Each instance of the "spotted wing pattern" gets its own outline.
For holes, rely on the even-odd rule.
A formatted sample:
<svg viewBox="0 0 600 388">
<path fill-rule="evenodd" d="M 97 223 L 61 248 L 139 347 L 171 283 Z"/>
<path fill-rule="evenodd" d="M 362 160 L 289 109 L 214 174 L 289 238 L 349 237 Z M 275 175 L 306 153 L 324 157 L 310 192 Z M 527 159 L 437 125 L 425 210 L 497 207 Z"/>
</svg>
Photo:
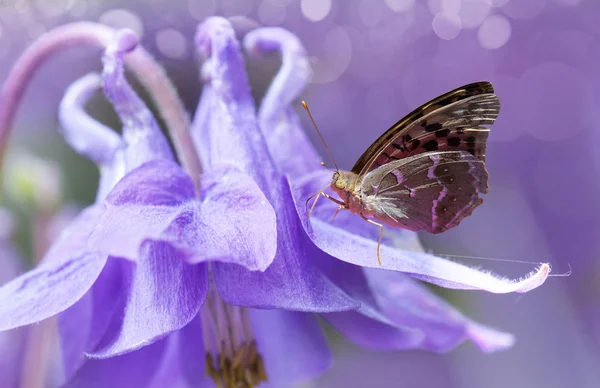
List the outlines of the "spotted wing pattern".
<svg viewBox="0 0 600 388">
<path fill-rule="evenodd" d="M 437 151 L 465 151 L 485 162 L 486 142 L 489 131 L 488 126 L 494 122 L 499 113 L 500 105 L 498 97 L 493 94 L 493 86 L 488 82 L 478 82 L 461 87 L 447 93 L 421 106 L 399 121 L 387 131 L 359 158 L 352 171 L 360 177 L 388 163 L 422 153 Z"/>
<path fill-rule="evenodd" d="M 433 151 L 422 153 L 389 163 L 368 173 L 362 181 L 361 188 L 364 205 L 376 219 L 383 221 L 392 226 L 405 228 L 414 231 L 426 231 L 432 233 L 440 233 L 459 224 L 462 219 L 470 215 L 475 207 L 483 203 L 478 194 L 488 192 L 488 175 L 484 166 L 484 162 L 466 151 Z"/>
</svg>

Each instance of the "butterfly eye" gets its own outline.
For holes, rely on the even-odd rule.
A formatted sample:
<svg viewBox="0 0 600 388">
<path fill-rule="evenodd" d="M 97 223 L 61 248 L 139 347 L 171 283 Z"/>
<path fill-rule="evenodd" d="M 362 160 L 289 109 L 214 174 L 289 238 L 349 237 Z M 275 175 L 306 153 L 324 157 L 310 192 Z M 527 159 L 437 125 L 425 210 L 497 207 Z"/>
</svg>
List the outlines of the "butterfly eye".
<svg viewBox="0 0 600 388">
<path fill-rule="evenodd" d="M 344 189 L 345 187 L 345 182 L 341 179 L 337 179 L 335 182 L 335 184 L 336 188 L 340 189 Z"/>
</svg>

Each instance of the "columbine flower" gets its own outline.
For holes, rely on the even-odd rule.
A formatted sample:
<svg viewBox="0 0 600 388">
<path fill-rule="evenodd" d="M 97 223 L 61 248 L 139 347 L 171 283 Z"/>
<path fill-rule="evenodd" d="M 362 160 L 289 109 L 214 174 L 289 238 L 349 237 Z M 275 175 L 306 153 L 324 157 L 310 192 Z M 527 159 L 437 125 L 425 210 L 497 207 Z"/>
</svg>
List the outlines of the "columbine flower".
<svg viewBox="0 0 600 388">
<path fill-rule="evenodd" d="M 121 33 L 105 55 L 104 89 L 124 123 L 123 136 L 105 135 L 109 130 L 86 116 L 80 106 L 98 82 L 86 77 L 74 86 L 61 111 L 67 138 L 73 147 L 97 161 L 103 172 L 97 203 L 61 239 L 41 267 L 0 289 L 2 328 L 17 327 L 59 313 L 67 377 L 73 375 L 71 386 L 123 384 L 141 386 L 156 386 L 185 383 L 199 387 L 208 383 L 207 376 L 222 386 L 255 385 L 267 378 L 275 386 L 289 385 L 321 373 L 330 363 L 329 351 L 313 313 L 325 313 L 326 319 L 355 341 L 374 348 L 421 348 L 444 351 L 470 337 L 484 350 L 493 350 L 509 346 L 513 338 L 467 320 L 407 277 L 378 271 L 364 271 L 361 266 L 374 266 L 375 241 L 356 232 L 365 227 L 349 220 L 344 230 L 315 219 L 311 227 L 303 210 L 305 194 L 315 183 L 312 161 L 316 154 L 302 136 L 288 103 L 303 89 L 306 80 L 289 78 L 290 57 L 284 58 L 284 66 L 261 107 L 260 129 L 249 92 L 240 51 L 230 25 L 224 19 L 211 18 L 198 29 L 197 45 L 208 58 L 202 73 L 207 81 L 193 126 L 193 135 L 205 170 L 201 178 L 191 170 L 189 176 L 173 160 L 153 118 L 123 78 L 123 54 L 137 43 L 131 34 Z M 496 292 L 525 292 L 541 284 L 547 276 L 547 266 L 525 280 L 512 282 L 419 252 L 382 247 L 388 267 L 440 285 L 456 288 L 476 288 Z M 299 49 L 297 60 L 305 62 L 300 45 L 285 32 L 265 30 L 256 34 L 256 47 Z M 296 145 L 283 139 L 265 141 L 273 128 L 301 139 Z M 298 169 L 283 163 L 284 156 L 296 155 Z M 46 290 L 60 278 L 61 282 L 50 301 Z M 24 311 L 25 305 L 34 303 L 34 312 Z M 289 174 L 295 188 L 293 192 L 284 173 Z M 82 365 L 84 352 L 93 358 Z M 95 135 L 78 136 L 82 129 Z M 179 155 L 190 163 L 189 154 Z M 396 303 L 399 296 L 406 304 Z"/>
</svg>

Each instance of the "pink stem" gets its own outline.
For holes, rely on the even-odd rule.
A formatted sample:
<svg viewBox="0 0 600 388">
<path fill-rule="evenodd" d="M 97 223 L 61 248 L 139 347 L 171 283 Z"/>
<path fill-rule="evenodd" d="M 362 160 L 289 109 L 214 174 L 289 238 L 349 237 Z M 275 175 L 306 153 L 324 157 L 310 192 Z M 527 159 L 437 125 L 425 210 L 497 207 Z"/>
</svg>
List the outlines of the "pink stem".
<svg viewBox="0 0 600 388">
<path fill-rule="evenodd" d="M 78 45 L 94 45 L 103 49 L 107 47 L 116 32 L 113 28 L 97 23 L 89 22 L 75 22 L 58 27 L 44 34 L 28 47 L 12 68 L 0 92 L 0 161 L 6 147 L 10 130 L 20 101 L 33 75 L 44 62 L 46 58 L 58 52 L 62 49 Z M 199 159 L 189 134 L 189 118 L 177 94 L 176 90 L 166 75 L 164 70 L 143 47 L 139 47 L 126 56 L 126 63 L 148 91 L 167 125 L 171 137 L 182 164 L 194 182 L 197 192 L 200 188 L 200 178 L 201 168 Z"/>
</svg>

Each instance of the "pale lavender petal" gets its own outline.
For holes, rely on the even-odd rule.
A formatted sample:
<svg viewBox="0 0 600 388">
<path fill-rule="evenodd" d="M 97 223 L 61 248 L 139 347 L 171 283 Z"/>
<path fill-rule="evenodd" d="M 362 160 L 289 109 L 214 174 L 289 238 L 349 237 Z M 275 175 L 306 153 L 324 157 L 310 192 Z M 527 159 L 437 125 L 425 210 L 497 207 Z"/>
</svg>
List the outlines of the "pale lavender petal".
<svg viewBox="0 0 600 388">
<path fill-rule="evenodd" d="M 90 249 L 104 252 L 111 255 L 135 260 L 144 241 L 158 241 L 167 242 L 177 249 L 182 259 L 195 263 L 207 261 L 220 261 L 240 264 L 251 270 L 263 270 L 271 263 L 276 251 L 276 220 L 274 210 L 254 181 L 246 175 L 231 167 L 216 168 L 203 175 L 200 198 L 196 201 L 191 180 L 176 163 L 164 160 L 157 160 L 143 165 L 122 179 L 106 200 L 106 210 L 89 241 Z"/>
<path fill-rule="evenodd" d="M 264 360 L 267 373 L 268 381 L 264 386 L 273 387 L 284 387 L 293 386 L 311 379 L 325 372 L 332 365 L 332 359 L 328 345 L 322 329 L 319 325 L 314 315 L 276 309 L 278 310 L 251 310 L 251 318 L 258 349 Z"/>
<path fill-rule="evenodd" d="M 95 93 L 102 89 L 102 81 L 100 75 L 92 73 L 77 80 L 70 85 L 61 101 L 59 109 L 59 118 L 61 126 L 61 133 L 69 145 L 77 152 L 85 156 L 98 165 L 109 165 L 112 161 L 115 153 L 123 144 L 121 138 L 115 131 L 89 116 L 85 111 L 85 105 Z"/>
<path fill-rule="evenodd" d="M 143 243 L 152 239 L 159 239 L 194 195 L 194 189 L 192 181 L 179 165 L 167 160 L 157 160 L 145 164 L 128 174 L 117 184 L 105 201 L 106 209 L 88 241 L 88 248 L 92 251 L 100 251 L 115 256 L 135 260 Z"/>
<path fill-rule="evenodd" d="M 403 272 L 415 278 L 448 288 L 463 289 L 479 289 L 494 293 L 527 292 L 538 287 L 546 281 L 551 267 L 547 264 L 543 264 L 536 270 L 517 280 L 504 278 L 428 254 L 420 252 L 412 252 L 393 248 L 386 245 L 381 245 L 381 253 L 382 267 L 378 265 L 376 254 L 377 246 L 377 241 L 365 238 L 316 218 L 311 218 L 311 223 L 308 222 L 305 200 L 308 196 L 300 195 L 296 189 L 296 208 L 305 229 L 313 242 L 321 249 L 331 255 L 343 261 L 365 267 L 380 268 Z M 366 222 L 364 227 L 374 227 Z"/>
<path fill-rule="evenodd" d="M 320 251 L 319 255 L 313 258 L 318 264 L 322 272 L 353 299 L 361 304 L 359 309 L 352 311 L 322 314 L 322 317 L 326 320 L 345 336 L 356 343 L 366 348 L 382 350 L 397 349 L 409 349 L 417 347 L 423 340 L 423 333 L 417 328 L 408 327 L 400 322 L 394 322 L 388 318 L 379 306 L 368 279 L 361 267 L 340 261 Z"/>
<path fill-rule="evenodd" d="M 173 161 L 173 154 L 152 113 L 133 90 L 124 75 L 124 63 L 123 59 L 125 54 L 135 49 L 138 43 L 137 37 L 133 31 L 124 29 L 117 32 L 116 36 L 107 47 L 103 60 L 103 82 L 104 92 L 113 105 L 123 124 L 123 140 L 128 144 L 125 153 L 125 157 L 127 172 L 150 160 L 163 158 Z"/>
<path fill-rule="evenodd" d="M 66 380 L 70 379 L 87 359 L 85 354 L 93 351 L 99 345 L 100 341 L 105 334 L 115 313 L 121 313 L 125 297 L 123 266 L 127 264 L 121 259 L 110 258 L 92 288 L 77 302 L 58 316 L 58 327 L 60 335 L 63 370 Z"/>
<path fill-rule="evenodd" d="M 281 68 L 270 85 L 268 90 L 261 103 L 258 116 L 261 130 L 265 137 L 269 149 L 279 169 L 283 172 L 293 177 L 302 176 L 315 170 L 319 165 L 320 157 L 310 142 L 302 128 L 299 118 L 291 104 L 300 94 L 304 90 L 312 75 L 311 67 L 305 51 L 299 39 L 288 31 L 281 28 L 260 28 L 247 34 L 244 40 L 244 46 L 247 52 L 261 54 L 277 51 L 281 52 L 282 60 Z"/>
<path fill-rule="evenodd" d="M 0 330 L 5 330 L 33 323 L 38 322 L 61 312 L 75 303 L 88 291 L 99 275 L 107 261 L 107 256 L 100 254 L 91 254 L 86 251 L 84 246 L 92 228 L 97 221 L 100 209 L 96 207 L 90 207 L 83 211 L 61 235 L 45 256 L 42 262 L 38 267 L 8 283 L 0 288 Z"/>
<path fill-rule="evenodd" d="M 88 74 L 71 84 L 61 102 L 59 112 L 59 118 L 61 125 L 61 132 L 64 138 L 74 150 L 87 157 L 97 164 L 100 171 L 100 178 L 97 193 L 97 201 L 104 199 L 108 193 L 123 175 L 125 167 L 122 152 L 125 145 L 117 133 L 94 119 L 85 112 L 85 105 L 95 92 L 101 89 L 101 77 L 96 74 Z"/>
<path fill-rule="evenodd" d="M 209 261 L 231 262 L 242 265 L 247 269 L 264 271 L 271 263 L 276 254 L 277 242 L 276 215 L 268 200 L 252 178 L 234 168 L 224 167 L 214 169 L 202 175 L 201 204 L 198 213 L 201 218 L 200 222 L 196 219 L 190 219 L 186 229 L 186 235 L 178 237 L 190 242 L 189 245 L 197 247 L 189 262 Z M 178 227 L 183 227 L 182 220 L 178 219 Z"/>
<path fill-rule="evenodd" d="M 230 304 L 264 308 L 280 308 L 299 311 L 322 312 L 341 311 L 358 308 L 359 303 L 353 300 L 321 273 L 312 260 L 323 254 L 310 241 L 304 232 L 293 207 L 293 200 L 288 186 L 279 181 L 281 193 L 275 197 L 282 202 L 277 215 L 278 229 L 278 251 L 275 260 L 264 272 L 253 272 L 237 265 L 216 263 L 213 268 L 215 284 L 222 298 Z"/>
<path fill-rule="evenodd" d="M 181 356 L 180 349 L 182 345 L 181 330 L 180 330 L 169 335 L 165 340 L 167 344 L 166 345 L 161 362 L 156 371 L 151 382 L 148 387 L 151 388 L 165 388 L 163 387 L 176 388 L 205 387 L 210 387 L 208 378 L 205 384 L 191 385 L 186 382 L 182 369 L 183 360 Z M 203 368 L 196 368 L 199 369 L 203 371 Z"/>
<path fill-rule="evenodd" d="M 382 351 L 385 350 L 402 350 L 418 348 L 423 341 L 424 335 L 419 329 L 401 328 L 370 318 L 358 311 L 347 311 L 343 312 L 322 314 L 322 317 L 336 329 L 340 333 L 353 342 L 365 348 Z"/>
<path fill-rule="evenodd" d="M 106 359 L 98 360 L 88 360 L 78 372 L 73 379 L 62 387 L 67 388 L 104 388 L 108 387 L 113 388 L 132 388 L 130 387 L 142 388 L 150 386 L 154 378 L 155 372 L 163 359 L 167 343 L 167 338 L 144 347 L 140 350 L 123 355 Z"/>
<path fill-rule="evenodd" d="M 439 352 L 448 352 L 466 340 L 473 340 L 480 349 L 487 352 L 506 349 L 512 346 L 514 342 L 514 338 L 511 334 L 500 332 L 476 323 L 465 317 L 418 282 L 401 273 L 382 270 L 364 269 L 378 306 L 391 321 L 406 327 L 418 329 L 423 332 L 423 341 L 414 347 Z"/>
<path fill-rule="evenodd" d="M 135 264 L 128 262 L 130 274 L 126 282 L 128 288 L 127 299 L 123 313 L 115 315 L 113 321 L 118 324 L 111 326 L 116 329 L 113 333 L 108 332 L 97 350 L 93 352 L 93 356 L 101 358 L 112 357 L 141 348 L 188 324 L 198 313 L 205 299 L 208 288 L 208 274 L 206 265 L 202 264 L 193 265 L 182 261 L 176 251 L 166 243 L 147 243 L 142 246 L 139 257 Z"/>
<path fill-rule="evenodd" d="M 209 156 L 202 156 L 210 161 L 210 166 L 231 165 L 248 174 L 256 181 L 265 194 L 270 199 L 269 189 L 276 174 L 276 169 L 268 151 L 265 141 L 258 127 L 253 100 L 251 96 L 241 51 L 232 26 L 226 19 L 219 17 L 210 17 L 199 26 L 196 36 L 196 44 L 200 52 L 209 58 L 205 76 L 208 81 L 204 86 L 203 93 L 208 93 L 208 98 L 202 98 L 198 110 L 209 114 L 199 114 L 191 130 L 197 148 L 203 153 L 208 152 Z"/>
</svg>

